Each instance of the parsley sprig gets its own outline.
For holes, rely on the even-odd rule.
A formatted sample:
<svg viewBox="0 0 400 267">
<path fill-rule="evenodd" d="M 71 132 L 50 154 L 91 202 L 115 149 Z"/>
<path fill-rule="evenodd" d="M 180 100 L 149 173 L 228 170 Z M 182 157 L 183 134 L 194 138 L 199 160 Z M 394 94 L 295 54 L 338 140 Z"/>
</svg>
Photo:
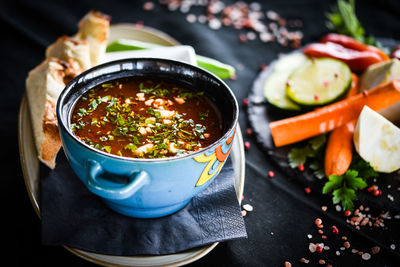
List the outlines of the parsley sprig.
<svg viewBox="0 0 400 267">
<path fill-rule="evenodd" d="M 344 175 L 332 175 L 329 177 L 329 181 L 326 182 L 323 188 L 323 194 L 332 194 L 332 200 L 334 204 L 341 203 L 343 209 L 353 211 L 354 205 L 353 201 L 357 200 L 356 191 L 367 187 L 367 180 L 372 177 L 377 177 L 378 173 L 373 170 L 369 163 L 365 161 L 358 156 L 356 156 L 353 160 L 349 168 Z"/>
<path fill-rule="evenodd" d="M 324 154 L 325 149 L 324 149 L 326 142 L 326 135 L 324 134 L 315 137 L 309 140 L 305 146 L 291 149 L 288 155 L 289 164 L 291 168 L 297 168 L 302 164 L 304 165 L 307 161 L 311 161 L 309 167 L 314 171 L 314 175 L 321 180 L 324 176 L 325 178 L 323 162 Z"/>
</svg>

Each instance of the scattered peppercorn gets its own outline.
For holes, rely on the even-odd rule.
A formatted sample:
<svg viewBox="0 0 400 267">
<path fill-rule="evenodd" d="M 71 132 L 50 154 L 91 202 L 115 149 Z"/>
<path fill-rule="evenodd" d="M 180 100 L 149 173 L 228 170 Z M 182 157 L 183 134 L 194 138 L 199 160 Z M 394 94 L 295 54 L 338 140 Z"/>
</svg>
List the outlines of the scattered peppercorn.
<svg viewBox="0 0 400 267">
<path fill-rule="evenodd" d="M 378 189 L 376 190 L 374 190 L 373 193 L 374 196 L 378 196 L 382 195 L 382 191 Z"/>
<path fill-rule="evenodd" d="M 249 136 L 250 136 L 254 133 L 253 132 L 252 128 L 247 128 L 246 130 L 246 134 Z"/>
<path fill-rule="evenodd" d="M 262 70 L 266 70 L 268 67 L 268 65 L 266 64 L 262 64 L 260 68 Z"/>
<path fill-rule="evenodd" d="M 300 164 L 298 167 L 298 168 L 300 171 L 304 171 L 305 169 L 304 164 Z"/>
<path fill-rule="evenodd" d="M 246 141 L 245 143 L 244 141 L 244 146 L 246 150 L 249 150 L 251 146 L 250 142 Z"/>
</svg>

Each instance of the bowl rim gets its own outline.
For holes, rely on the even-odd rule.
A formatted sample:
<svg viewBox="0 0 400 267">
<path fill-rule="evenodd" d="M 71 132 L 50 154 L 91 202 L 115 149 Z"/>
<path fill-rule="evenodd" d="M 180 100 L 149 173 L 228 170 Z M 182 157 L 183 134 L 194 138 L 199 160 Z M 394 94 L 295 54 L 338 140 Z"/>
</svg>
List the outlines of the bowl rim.
<svg viewBox="0 0 400 267">
<path fill-rule="evenodd" d="M 138 58 L 129 58 L 112 61 L 93 67 L 83 72 L 71 80 L 64 88 L 60 94 L 58 100 L 57 99 L 56 113 L 61 135 L 61 131 L 65 132 L 75 143 L 97 154 L 99 154 L 107 158 L 133 162 L 165 162 L 181 160 L 188 158 L 192 158 L 207 151 L 229 137 L 236 128 L 239 117 L 239 106 L 236 97 L 228 85 L 221 79 L 212 73 L 200 67 L 183 62 L 169 59 L 145 57 Z M 62 104 L 68 94 L 74 87 L 74 86 L 81 78 L 94 71 L 114 65 L 118 65 L 126 63 L 137 62 L 140 61 L 154 61 L 179 65 L 196 71 L 211 77 L 223 86 L 228 93 L 232 101 L 234 108 L 234 118 L 229 127 L 219 139 L 213 143 L 195 152 L 182 155 L 164 158 L 151 158 L 153 159 L 143 158 L 125 157 L 109 153 L 93 148 L 82 141 L 65 125 L 61 115 Z M 97 78 L 107 75 L 110 75 L 106 80 L 113 80 L 112 75 L 108 73 L 104 73 L 96 77 Z M 131 71 L 129 70 L 121 70 L 121 72 L 126 71 Z M 68 110 L 69 115 L 71 110 Z M 64 145 L 63 138 L 61 138 L 63 143 Z M 221 112 L 223 112 L 217 108 L 217 109 Z M 78 98 L 82 96 L 81 94 Z"/>
</svg>

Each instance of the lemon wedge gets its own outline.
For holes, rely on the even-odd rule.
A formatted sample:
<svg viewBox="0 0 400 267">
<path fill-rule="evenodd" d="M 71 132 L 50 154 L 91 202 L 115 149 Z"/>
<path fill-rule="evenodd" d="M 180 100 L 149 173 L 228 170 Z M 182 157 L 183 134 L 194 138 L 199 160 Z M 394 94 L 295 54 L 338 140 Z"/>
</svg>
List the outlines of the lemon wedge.
<svg viewBox="0 0 400 267">
<path fill-rule="evenodd" d="M 384 117 L 367 106 L 364 107 L 358 119 L 354 135 L 354 141 L 355 147 L 360 156 L 366 161 L 370 163 L 371 167 L 378 172 L 390 173 L 400 168 L 400 129 Z"/>
</svg>

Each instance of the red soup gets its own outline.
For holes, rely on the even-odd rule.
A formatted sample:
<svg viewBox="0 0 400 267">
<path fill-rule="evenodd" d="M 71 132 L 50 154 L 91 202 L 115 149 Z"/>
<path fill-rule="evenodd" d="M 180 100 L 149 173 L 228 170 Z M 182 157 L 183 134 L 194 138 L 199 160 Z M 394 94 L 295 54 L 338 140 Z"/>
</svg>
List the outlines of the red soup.
<svg viewBox="0 0 400 267">
<path fill-rule="evenodd" d="M 220 116 L 211 101 L 206 98 L 203 91 L 196 91 L 164 80 L 134 77 L 118 80 L 102 84 L 86 92 L 77 102 L 72 112 L 70 128 L 78 138 L 90 146 L 99 150 L 124 157 L 145 158 L 163 158 L 186 154 L 200 150 L 217 141 L 222 135 L 222 128 Z"/>
</svg>

